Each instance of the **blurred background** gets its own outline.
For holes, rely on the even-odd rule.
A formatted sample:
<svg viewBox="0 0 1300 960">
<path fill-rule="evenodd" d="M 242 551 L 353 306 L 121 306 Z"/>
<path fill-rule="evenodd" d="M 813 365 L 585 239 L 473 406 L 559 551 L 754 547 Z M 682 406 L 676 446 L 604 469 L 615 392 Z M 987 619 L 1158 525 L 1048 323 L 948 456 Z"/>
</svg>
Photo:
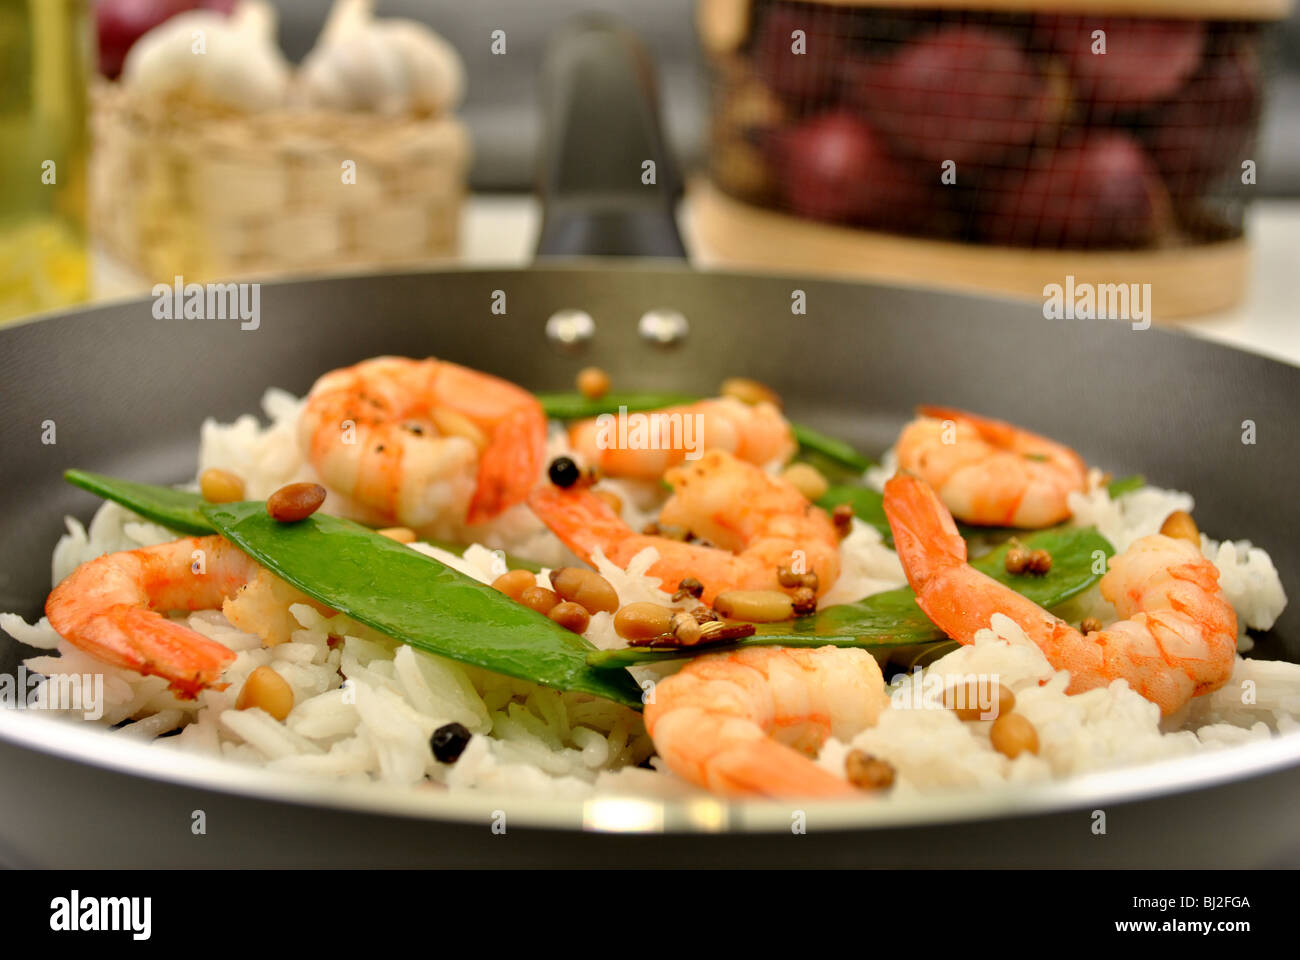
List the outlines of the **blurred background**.
<svg viewBox="0 0 1300 960">
<path fill-rule="evenodd" d="M 451 41 L 465 61 L 469 82 L 463 113 L 478 149 L 470 174 L 472 187 L 481 190 L 531 190 L 538 125 L 534 84 L 547 37 L 565 18 L 592 10 L 613 14 L 637 31 L 652 52 L 660 73 L 667 133 L 687 168 L 702 165 L 709 118 L 709 73 L 696 26 L 696 0 L 547 0 L 543 4 L 512 0 L 382 0 L 382 15 L 418 18 L 430 24 Z M 1269 174 L 1259 183 L 1260 193 L 1271 196 L 1300 196 L 1300 15 L 1293 9 L 1276 24 L 1276 76 L 1265 112 L 1259 151 L 1260 164 Z M 275 0 L 281 14 L 282 42 L 287 55 L 298 60 L 310 49 L 329 11 L 331 0 Z M 487 35 L 497 27 L 509 31 L 508 56 L 492 55 Z M 1176 0 L 1163 5 L 1177 10 Z"/>
<path fill-rule="evenodd" d="M 526 264 L 537 234 L 538 76 L 548 38 L 573 15 L 598 12 L 618 18 L 643 40 L 657 67 L 666 137 L 688 184 L 678 210 L 688 252 L 696 265 L 829 273 L 1032 298 L 1067 274 L 1098 283 L 1151 283 L 1157 321 L 1208 316 L 1201 328 L 1269 352 L 1299 356 L 1291 279 L 1300 243 L 1300 17 L 1286 0 L 1149 0 L 1099 4 L 1088 0 L 944 0 L 935 8 L 888 0 L 823 4 L 786 0 L 546 0 L 0 0 L 0 321 L 81 301 L 147 291 L 153 283 L 459 263 Z M 1104 58 L 1092 47 L 1099 28 L 1110 46 Z M 197 29 L 207 41 L 201 58 L 192 47 Z"/>
</svg>

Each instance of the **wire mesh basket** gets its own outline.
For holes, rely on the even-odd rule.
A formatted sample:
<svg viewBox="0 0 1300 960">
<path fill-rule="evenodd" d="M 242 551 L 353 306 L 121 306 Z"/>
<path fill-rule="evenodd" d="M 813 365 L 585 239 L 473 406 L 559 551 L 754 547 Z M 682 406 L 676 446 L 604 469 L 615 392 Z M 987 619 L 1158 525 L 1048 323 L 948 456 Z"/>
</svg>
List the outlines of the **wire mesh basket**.
<svg viewBox="0 0 1300 960">
<path fill-rule="evenodd" d="M 870 3 L 806 3 L 799 0 L 701 0 L 697 19 L 713 76 L 709 179 L 728 199 L 805 220 L 958 244 L 1040 251 L 1168 251 L 1228 243 L 1243 236 L 1244 214 L 1259 181 L 1254 150 L 1263 96 L 1270 19 L 1285 15 L 1283 0 L 1175 3 L 1156 0 L 1121 5 L 1045 0 L 989 0 L 973 10 L 949 1 L 922 9 L 880 0 Z"/>
<path fill-rule="evenodd" d="M 1260 23 L 1243 20 L 1178 19 L 1071 13 L 1008 13 L 956 9 L 926 10 L 754 0 L 751 29 L 736 50 L 714 57 L 712 177 L 728 193 L 816 219 L 971 241 L 1047 247 L 1110 248 L 1215 240 L 1240 233 L 1243 209 L 1256 175 L 1252 153 L 1262 94 Z"/>
</svg>

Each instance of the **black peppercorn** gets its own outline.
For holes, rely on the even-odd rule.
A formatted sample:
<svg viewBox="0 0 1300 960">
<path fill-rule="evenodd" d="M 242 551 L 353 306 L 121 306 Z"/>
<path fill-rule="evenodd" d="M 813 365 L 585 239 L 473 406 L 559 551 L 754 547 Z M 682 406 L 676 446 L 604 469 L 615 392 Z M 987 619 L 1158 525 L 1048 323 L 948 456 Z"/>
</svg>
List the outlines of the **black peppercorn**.
<svg viewBox="0 0 1300 960">
<path fill-rule="evenodd" d="M 548 470 L 549 481 L 556 486 L 564 488 L 572 487 L 580 478 L 581 471 L 573 459 L 566 456 L 561 456 L 554 459 L 550 464 Z"/>
<path fill-rule="evenodd" d="M 456 722 L 452 722 L 439 727 L 433 734 L 431 738 L 431 747 L 435 757 L 439 762 L 447 764 L 455 763 L 468 744 L 471 734 L 465 726 Z"/>
</svg>

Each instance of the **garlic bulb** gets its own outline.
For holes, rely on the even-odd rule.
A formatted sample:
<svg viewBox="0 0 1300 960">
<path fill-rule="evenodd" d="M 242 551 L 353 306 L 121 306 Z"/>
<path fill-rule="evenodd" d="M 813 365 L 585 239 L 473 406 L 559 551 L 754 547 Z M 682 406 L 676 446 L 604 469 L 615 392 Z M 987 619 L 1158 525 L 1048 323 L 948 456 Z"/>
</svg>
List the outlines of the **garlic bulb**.
<svg viewBox="0 0 1300 960">
<path fill-rule="evenodd" d="M 121 79 L 126 89 L 134 95 L 156 96 L 187 89 L 208 100 L 252 112 L 279 106 L 286 100 L 290 69 L 275 43 L 275 14 L 267 3 L 243 0 L 229 18 L 208 10 L 189 11 L 171 18 L 141 37 L 127 54 Z"/>
<path fill-rule="evenodd" d="M 464 68 L 454 48 L 425 25 L 402 19 L 374 20 L 372 0 L 337 0 L 317 44 L 303 61 L 300 74 L 306 98 L 310 104 L 335 109 L 372 111 L 390 114 L 405 113 L 442 113 L 457 105 L 464 91 Z"/>
</svg>

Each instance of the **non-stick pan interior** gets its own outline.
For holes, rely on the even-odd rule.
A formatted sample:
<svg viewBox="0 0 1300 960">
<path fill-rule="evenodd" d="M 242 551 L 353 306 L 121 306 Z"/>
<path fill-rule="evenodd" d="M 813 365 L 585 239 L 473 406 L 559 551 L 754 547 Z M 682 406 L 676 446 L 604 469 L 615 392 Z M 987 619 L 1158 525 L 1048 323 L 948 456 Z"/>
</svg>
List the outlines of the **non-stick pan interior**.
<svg viewBox="0 0 1300 960">
<path fill-rule="evenodd" d="M 1300 506 L 1289 495 L 1298 462 L 1291 413 L 1300 391 L 1300 369 L 1177 334 L 1113 323 L 1049 321 L 1031 306 L 910 290 L 766 277 L 693 273 L 673 266 L 612 269 L 582 266 L 341 278 L 264 285 L 258 329 L 241 331 L 238 320 L 159 320 L 146 299 L 55 317 L 0 331 L 6 417 L 0 420 L 0 524 L 8 548 L 0 562 L 0 608 L 36 618 L 49 587 L 49 555 L 68 514 L 87 520 L 98 501 L 60 481 L 72 465 L 158 483 L 193 477 L 201 421 L 253 412 L 268 385 L 303 392 L 321 372 L 381 353 L 443 356 L 543 389 L 567 389 L 581 366 L 600 364 L 621 389 L 708 392 L 733 373 L 757 377 L 781 391 L 792 417 L 844 438 L 873 455 L 887 448 L 917 402 L 951 403 L 1011 419 L 1075 446 L 1092 464 L 1196 493 L 1198 522 L 1211 536 L 1249 538 L 1270 551 L 1290 597 L 1298 593 Z M 741 845 L 708 846 L 707 862 L 1002 863 L 1263 864 L 1291 854 L 1299 828 L 1284 799 L 1294 788 L 1294 746 L 1282 738 L 1165 770 L 1112 771 L 1106 784 L 1052 783 L 1014 797 L 937 798 L 935 810 L 880 811 L 870 806 L 832 812 L 839 830 L 874 828 L 868 843 L 831 831 L 814 847 L 785 848 L 762 806 L 710 804 L 703 820 L 691 809 L 662 808 L 663 829 L 748 834 Z M 149 831 L 158 809 L 190 811 L 198 798 L 232 822 L 260 824 L 232 846 L 206 846 L 202 855 L 176 841 L 151 848 L 150 863 L 305 864 L 322 860 L 311 824 L 333 823 L 330 863 L 482 862 L 476 802 L 449 797 L 409 822 L 389 816 L 407 801 L 393 795 L 346 804 L 307 801 L 241 767 L 182 778 L 170 761 L 132 760 L 129 745 L 73 727 L 38 731 L 45 718 L 18 715 L 0 749 L 23 778 L 1 801 L 22 826 L 0 838 L 10 862 L 118 863 L 123 855 L 112 839 Z M 535 850 L 512 847 L 501 863 L 555 863 L 554 829 L 594 828 L 583 805 L 554 812 L 530 804 Z M 58 842 L 87 790 L 118 812 L 121 831 L 74 851 Z M 1073 849 L 1069 837 L 1089 836 L 1073 809 L 1102 797 L 1129 803 L 1104 851 L 1094 841 Z M 691 326 L 688 340 L 672 350 L 648 345 L 636 331 L 643 312 L 667 308 L 683 312 Z M 586 348 L 570 353 L 550 343 L 545 319 L 565 307 L 588 311 L 597 328 Z M 1292 607 L 1253 655 L 1300 660 L 1300 617 Z M 1210 810 L 1254 811 L 1230 830 L 1170 849 L 1162 837 L 1203 827 Z M 563 848 L 572 862 L 607 862 L 621 840 L 570 831 Z M 620 855 L 690 863 L 704 848 L 671 837 Z M 0 671 L 12 672 L 26 650 L 0 637 Z M 1254 424 L 1255 444 L 1241 442 L 1246 420 Z M 315 804 L 311 821 L 301 818 L 302 802 Z M 96 773 L 76 759 L 115 768 Z"/>
<path fill-rule="evenodd" d="M 48 557 L 68 514 L 86 519 L 97 501 L 61 482 L 60 473 L 72 465 L 158 483 L 193 477 L 200 424 L 207 416 L 225 420 L 254 411 L 268 385 L 304 392 L 321 372 L 377 354 L 436 355 L 478 367 L 538 390 L 568 389 L 581 366 L 598 364 L 620 388 L 708 393 L 727 375 L 748 375 L 770 383 L 786 398 L 789 415 L 853 442 L 873 456 L 888 447 L 916 403 L 943 402 L 1010 419 L 1074 446 L 1087 460 L 1121 475 L 1140 471 L 1156 484 L 1194 492 L 1198 523 L 1212 536 L 1250 539 L 1270 551 L 1291 598 L 1300 582 L 1300 502 L 1290 495 L 1300 465 L 1293 418 L 1300 387 L 1300 369 L 1181 335 L 1119 323 L 1048 320 L 1033 306 L 913 290 L 775 277 L 696 273 L 670 265 L 638 268 L 558 267 L 337 278 L 262 285 L 258 329 L 241 329 L 240 320 L 156 319 L 148 298 L 65 315 L 0 331 L 0 364 L 7 414 L 0 422 L 0 520 L 7 546 L 0 564 L 0 609 L 36 615 L 49 588 Z M 651 346 L 638 334 L 638 320 L 648 309 L 679 310 L 689 321 L 689 337 L 675 349 Z M 544 321 L 564 307 L 585 310 L 595 320 L 595 335 L 572 353 L 547 340 Z M 1300 661 L 1300 612 L 1294 603 L 1256 653 Z M 1255 443 L 1243 443 L 1244 421 L 1253 422 Z"/>
</svg>

